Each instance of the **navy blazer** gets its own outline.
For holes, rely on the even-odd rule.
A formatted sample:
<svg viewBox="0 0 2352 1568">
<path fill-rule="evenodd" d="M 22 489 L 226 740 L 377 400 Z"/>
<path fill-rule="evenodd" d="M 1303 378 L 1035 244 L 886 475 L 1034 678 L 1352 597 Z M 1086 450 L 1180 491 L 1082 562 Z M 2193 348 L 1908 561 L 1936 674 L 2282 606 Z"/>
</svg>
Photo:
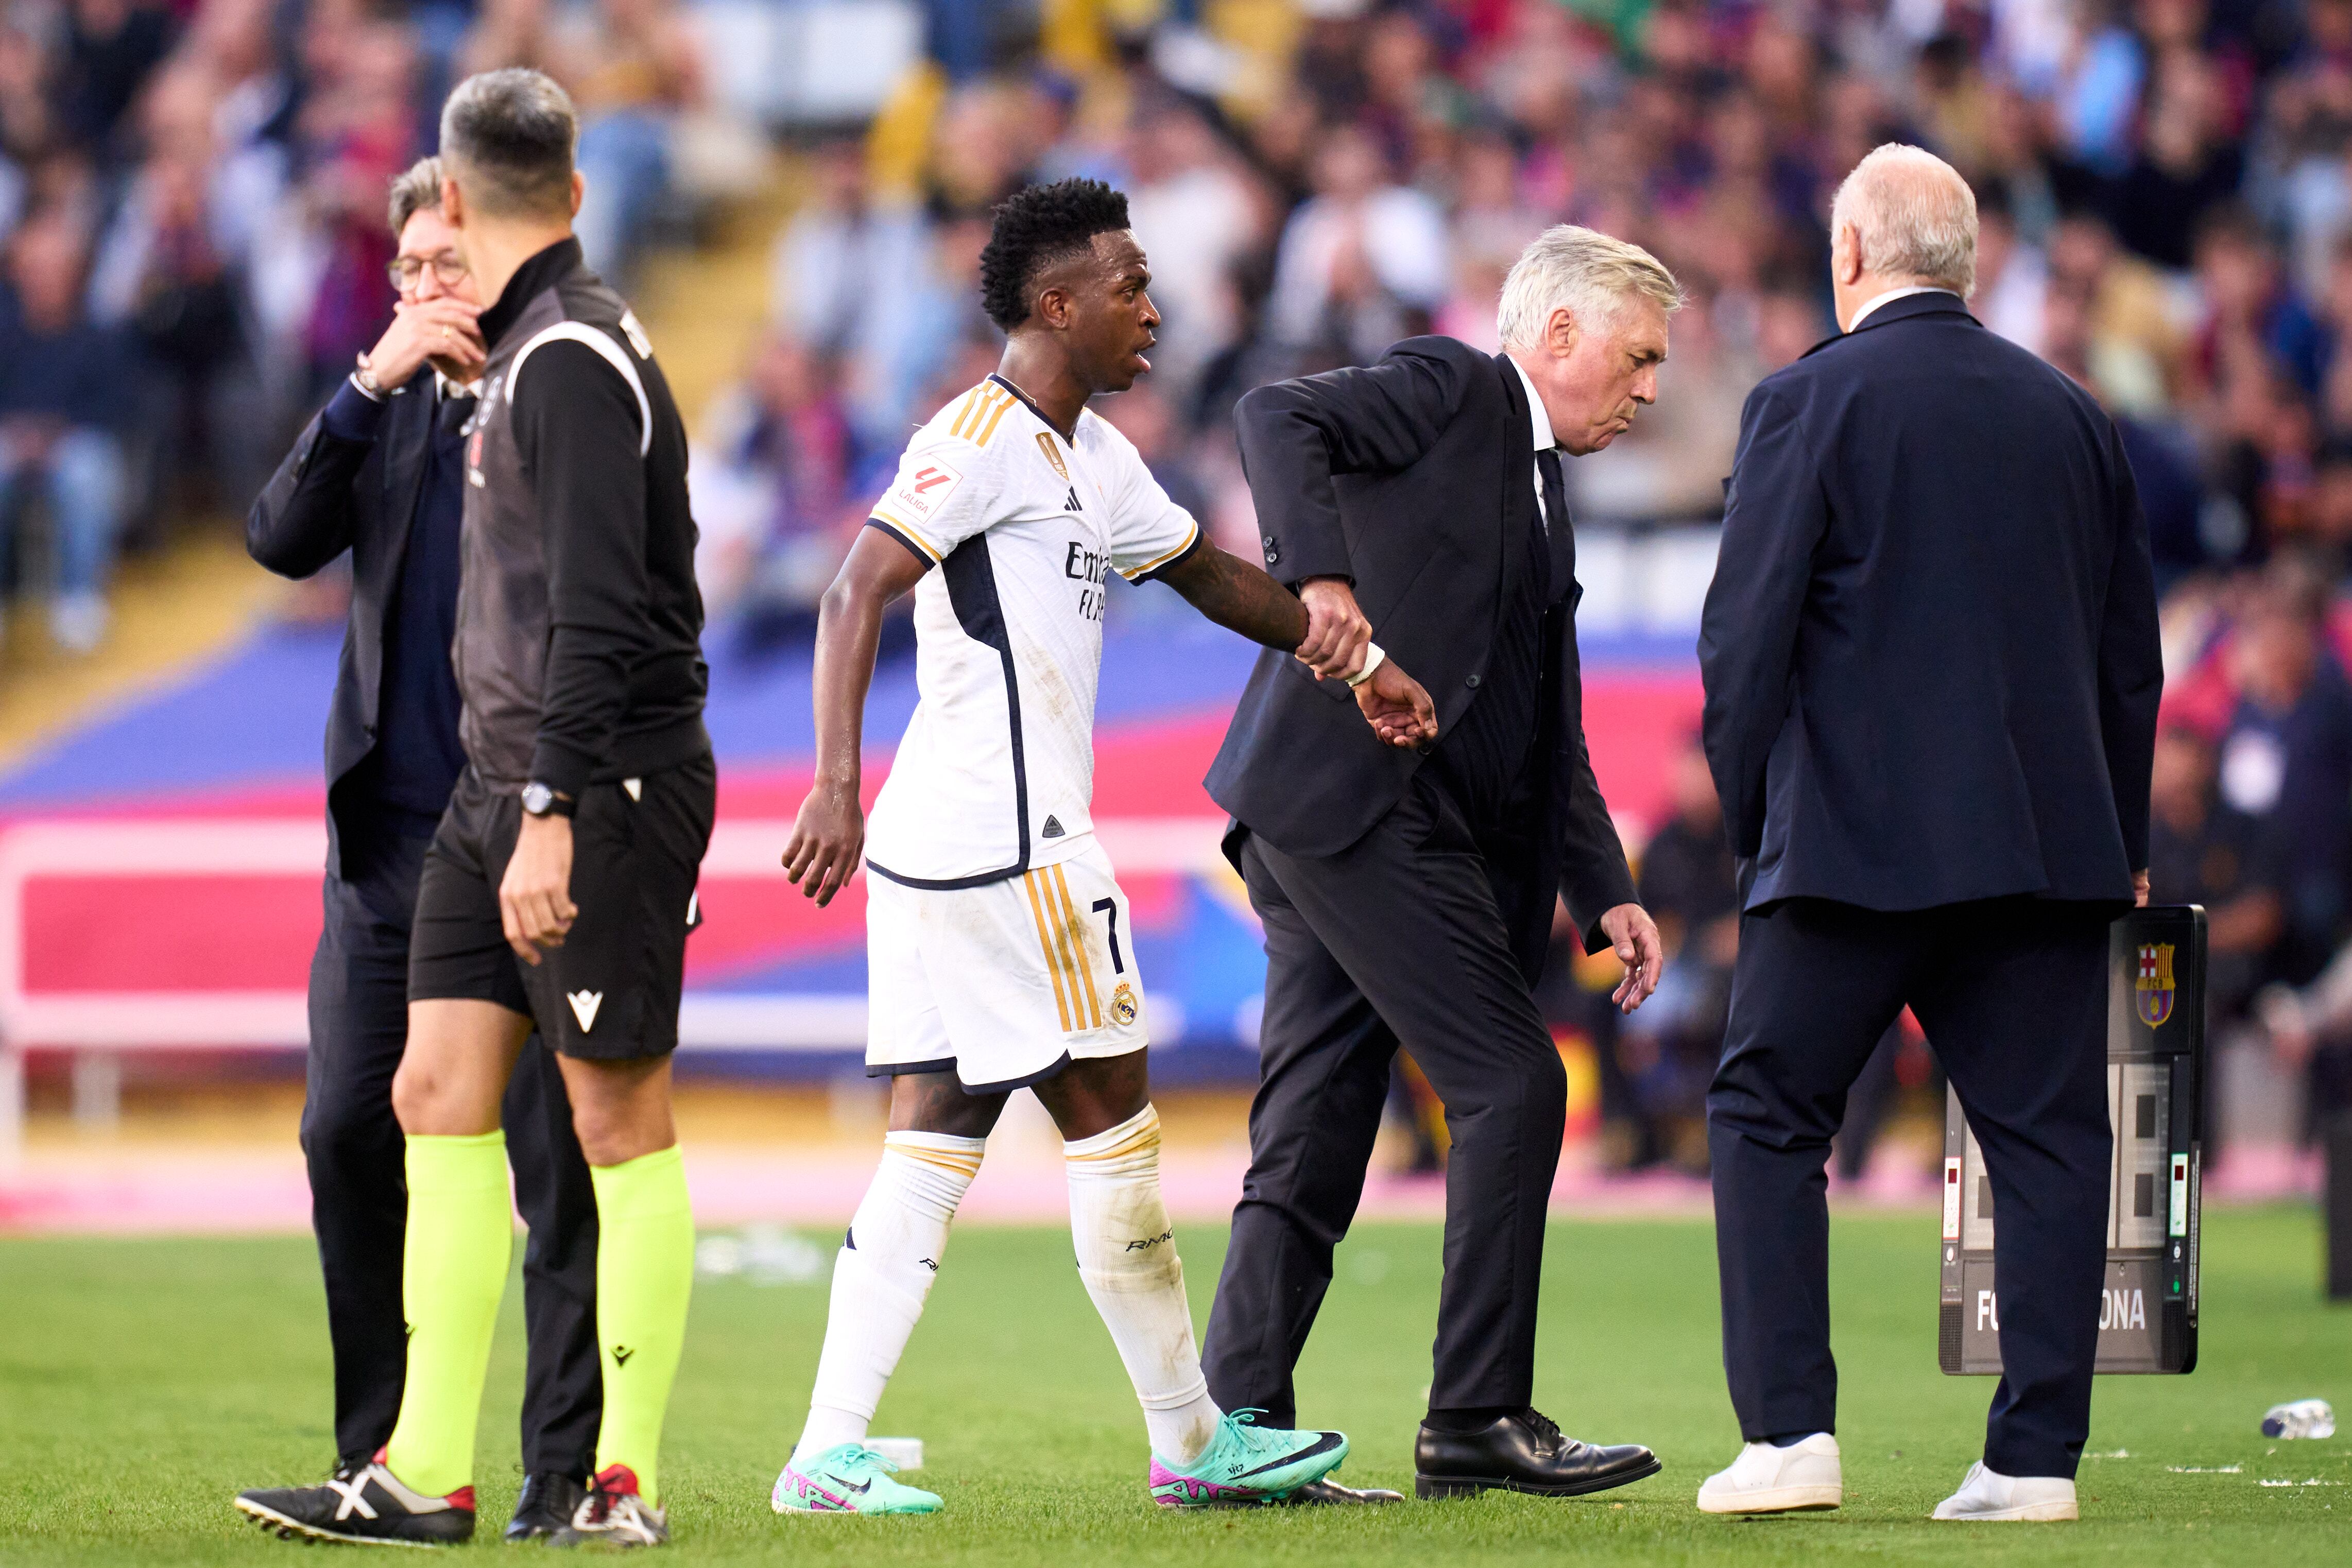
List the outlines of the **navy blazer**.
<svg viewBox="0 0 2352 1568">
<path fill-rule="evenodd" d="M 1234 418 L 1270 574 L 1289 585 L 1320 575 L 1349 577 L 1378 643 L 1431 693 L 1444 739 L 1482 685 L 1500 611 L 1506 541 L 1537 527 L 1530 413 L 1523 385 L 1508 361 L 1433 335 L 1398 342 L 1372 367 L 1346 369 L 1254 389 L 1239 402 Z M 1402 799 L 1423 756 L 1380 743 L 1342 682 L 1318 680 L 1289 653 L 1262 652 L 1205 785 L 1235 821 L 1291 855 L 1331 855 L 1353 844 Z M 1591 951 L 1605 944 L 1597 921 L 1609 909 L 1637 899 L 1621 843 L 1593 776 L 1583 737 L 1573 590 L 1543 617 L 1543 658 L 1552 694 L 1535 742 L 1550 772 L 1528 908 L 1502 911 L 1523 969 L 1540 967 L 1558 888 Z"/>
<path fill-rule="evenodd" d="M 433 434 L 432 372 L 426 369 L 390 396 L 374 441 L 343 440 L 323 428 L 323 413 L 314 416 L 253 505 L 247 522 L 247 549 L 255 560 L 278 576 L 310 577 L 350 549 L 353 593 L 325 739 L 326 777 L 329 789 L 329 871 L 341 876 L 341 811 L 347 808 L 335 788 L 375 746 L 383 672 L 383 617 L 398 583 Z"/>
<path fill-rule="evenodd" d="M 1706 692 L 1704 739 L 1736 855 L 1754 858 L 1747 909 L 1801 894 L 1895 912 L 2006 895 L 2129 901 L 2132 873 L 2147 865 L 2150 775 L 2162 674 L 2147 531 L 2116 427 L 2088 392 L 2033 355 L 1979 326 L 1958 298 L 1940 291 L 1895 300 L 1759 384 L 1748 400 L 1699 646 Z"/>
</svg>

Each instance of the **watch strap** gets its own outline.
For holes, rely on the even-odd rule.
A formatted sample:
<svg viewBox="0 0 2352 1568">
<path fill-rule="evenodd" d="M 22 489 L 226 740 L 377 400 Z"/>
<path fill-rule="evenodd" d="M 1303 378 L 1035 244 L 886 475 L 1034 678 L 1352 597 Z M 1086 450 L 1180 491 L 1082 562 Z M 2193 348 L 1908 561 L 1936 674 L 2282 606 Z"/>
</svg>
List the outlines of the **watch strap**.
<svg viewBox="0 0 2352 1568">
<path fill-rule="evenodd" d="M 575 800 L 535 779 L 526 786 L 523 793 L 524 808 L 527 813 L 535 816 L 559 816 L 569 820 L 575 815 L 577 804 Z M 536 810 L 532 808 L 533 794 L 544 795 L 544 805 Z"/>
</svg>

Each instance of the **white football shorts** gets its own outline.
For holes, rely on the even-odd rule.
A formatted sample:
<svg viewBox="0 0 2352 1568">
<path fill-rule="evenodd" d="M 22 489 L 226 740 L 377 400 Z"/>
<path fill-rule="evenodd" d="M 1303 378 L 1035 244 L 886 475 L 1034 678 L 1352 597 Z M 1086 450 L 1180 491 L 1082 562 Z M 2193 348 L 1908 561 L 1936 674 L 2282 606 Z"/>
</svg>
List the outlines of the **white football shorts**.
<svg viewBox="0 0 2352 1568">
<path fill-rule="evenodd" d="M 1076 856 L 1053 865 L 971 888 L 933 889 L 909 886 L 877 874 L 868 874 L 868 1075 L 952 1070 L 964 1088 L 974 1092 L 1000 1092 L 1044 1081 L 1073 1060 L 1120 1056 L 1147 1047 L 1142 989 L 1128 922 L 1129 904 L 1099 845 L 1090 842 Z"/>
</svg>

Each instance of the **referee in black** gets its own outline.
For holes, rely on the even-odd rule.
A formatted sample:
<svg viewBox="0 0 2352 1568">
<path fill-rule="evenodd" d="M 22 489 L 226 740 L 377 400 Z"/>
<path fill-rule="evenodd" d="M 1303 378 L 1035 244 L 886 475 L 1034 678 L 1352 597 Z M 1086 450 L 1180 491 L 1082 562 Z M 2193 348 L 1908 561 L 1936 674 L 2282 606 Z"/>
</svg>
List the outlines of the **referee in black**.
<svg viewBox="0 0 2352 1568">
<path fill-rule="evenodd" d="M 394 323 L 296 444 L 249 513 L 247 542 L 255 560 L 279 575 L 304 579 L 349 550 L 353 585 L 350 619 L 326 740 L 329 843 L 322 930 L 310 984 L 310 1045 L 301 1137 L 311 1186 L 334 1357 L 338 1475 L 354 1476 L 391 1437 L 404 1382 L 403 1246 L 407 1207 L 403 1135 L 393 1111 L 392 1085 L 406 1043 L 410 935 L 425 851 L 464 761 L 450 651 L 458 591 L 463 434 L 486 354 L 476 323 L 481 306 L 439 212 L 440 162 L 424 158 L 393 183 L 389 218 L 399 249 L 391 272 L 399 295 Z M 527 1479 L 507 1537 L 522 1541 L 560 1529 L 582 1500 L 602 1406 L 594 1335 L 595 1200 L 560 1072 L 543 1051 L 527 1054 L 506 1093 L 502 1113 L 519 1205 L 530 1230 L 524 1265 L 529 1362 L 520 1433 Z"/>
<path fill-rule="evenodd" d="M 505 68 L 467 78 L 441 114 L 441 213 L 487 306 L 478 322 L 488 354 L 463 450 L 462 570 L 452 649 L 466 762 L 425 859 L 410 950 L 408 1044 L 392 1093 L 405 1142 L 408 1362 L 399 1416 L 383 1451 L 343 1484 L 241 1493 L 237 1507 L 282 1535 L 423 1545 L 462 1542 L 475 1531 L 475 1429 L 510 1241 L 499 1105 L 523 1060 L 554 1054 L 591 1175 L 597 1211 L 596 1327 L 604 1400 L 589 1494 L 551 1543 L 649 1546 L 667 1541 L 659 1463 L 664 1419 L 683 1341 L 693 1272 L 694 1227 L 669 1098 L 687 941 L 715 809 L 716 768 L 702 716 L 707 686 L 683 424 L 642 328 L 623 300 L 584 267 L 572 227 L 585 185 L 574 164 L 578 119 L 563 89 L 540 72 Z"/>
</svg>

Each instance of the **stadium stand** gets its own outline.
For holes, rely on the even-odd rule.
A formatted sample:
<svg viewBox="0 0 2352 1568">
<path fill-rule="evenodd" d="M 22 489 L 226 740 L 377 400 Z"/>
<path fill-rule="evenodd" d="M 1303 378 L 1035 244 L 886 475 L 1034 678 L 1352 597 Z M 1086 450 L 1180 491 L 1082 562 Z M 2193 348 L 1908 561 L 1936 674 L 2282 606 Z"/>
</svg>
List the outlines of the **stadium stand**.
<svg viewBox="0 0 2352 1568">
<path fill-rule="evenodd" d="M 1490 344 L 1493 289 L 1517 246 L 1549 222 L 1582 221 L 1649 245 L 1691 287 L 1658 408 L 1608 454 L 1574 465 L 1595 763 L 1632 841 L 1679 812 L 1673 768 L 1696 706 L 1689 643 L 1742 397 L 1826 331 L 1823 214 L 1834 181 L 1873 143 L 1905 139 L 1937 148 L 1975 183 L 1984 223 L 1978 315 L 2095 390 L 2122 423 L 2157 541 L 2173 681 L 2166 896 L 2228 907 L 2223 1124 L 2237 1143 L 2293 1141 L 2352 1092 L 2352 1044 L 2266 1026 L 2352 932 L 2352 630 L 2341 605 L 2352 510 L 2352 0 L 1756 5 L 1731 0 L 22 0 L 0 14 L 0 331 L 121 358 L 123 392 L 101 410 L 117 503 L 85 536 L 166 570 L 221 524 L 383 316 L 382 183 L 420 149 L 452 74 L 488 62 L 543 64 L 583 98 L 596 247 L 635 284 L 690 414 L 728 821 L 788 817 L 807 748 L 805 643 L 812 604 L 912 423 L 995 355 L 971 277 L 988 204 L 1025 178 L 1094 172 L 1129 189 L 1168 324 L 1153 380 L 1108 405 L 1175 495 L 1242 549 L 1257 536 L 1225 413 L 1249 385 L 1366 357 L 1396 335 L 1434 329 Z M 132 664 L 138 693 L 34 643 L 92 642 L 89 614 L 20 615 L 0 673 L 0 714 L 104 702 L 0 772 L 9 831 L 57 819 L 316 821 L 315 743 L 333 658 L 331 586 L 275 624 L 191 614 L 223 595 L 209 575 L 174 604 L 141 586 L 138 615 L 196 627 Z M 1188 822 L 1196 845 L 1135 885 L 1147 947 L 1184 1021 L 1170 1071 L 1245 1071 L 1255 949 L 1244 909 L 1196 848 L 1212 821 L 1195 784 L 1247 653 L 1130 594 L 1111 608 L 1100 815 L 1136 823 Z M 302 877 L 194 890 L 159 873 L 139 886 L 44 875 L 24 889 L 21 993 L 299 988 Z M 862 983 L 854 915 L 812 922 L 776 884 L 728 883 L 694 957 L 698 997 L 855 998 Z M 1709 1039 L 1619 1041 L 1567 985 L 1558 1013 L 1597 1052 L 1603 1115 L 1629 1162 L 1672 1157 Z M 17 606 L 65 606 L 63 513 L 89 503 L 25 479 L 0 504 Z M 37 407 L 0 386 L 0 432 L 26 477 L 82 412 Z M 834 1013 L 835 1043 L 740 1065 L 832 1071 L 853 1014 Z M 870 733 L 887 744 L 911 697 L 903 666 L 880 685 Z M 63 317 L 33 299 L 63 255 L 83 280 Z M 119 594 L 98 662 L 141 634 Z M 213 653 L 155 687 L 155 673 L 210 642 Z"/>
</svg>

